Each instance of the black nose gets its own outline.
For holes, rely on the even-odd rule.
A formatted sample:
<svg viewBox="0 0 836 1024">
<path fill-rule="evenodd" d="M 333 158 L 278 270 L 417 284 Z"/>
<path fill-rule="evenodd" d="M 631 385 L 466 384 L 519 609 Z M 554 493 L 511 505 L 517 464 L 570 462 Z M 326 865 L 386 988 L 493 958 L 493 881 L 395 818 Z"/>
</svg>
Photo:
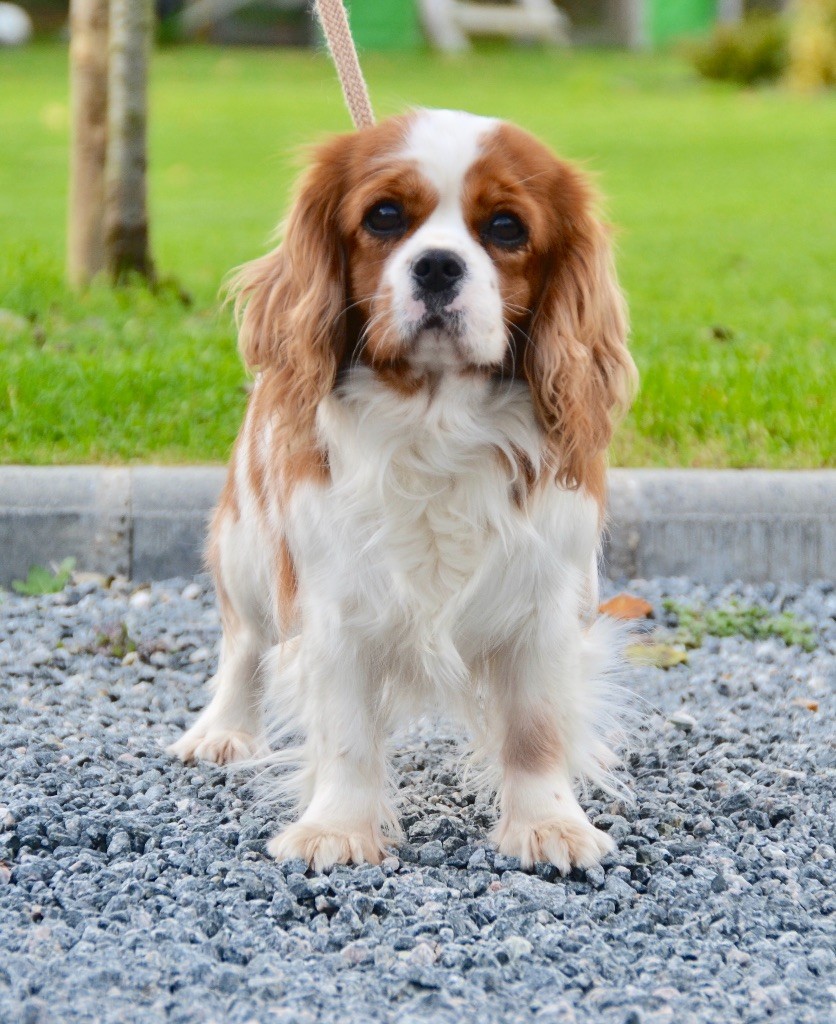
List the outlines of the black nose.
<svg viewBox="0 0 836 1024">
<path fill-rule="evenodd" d="M 465 266 L 462 260 L 451 251 L 438 249 L 425 251 L 415 262 L 412 269 L 413 277 L 420 290 L 426 293 L 438 293 L 452 289 L 458 285 L 465 273 Z"/>
</svg>

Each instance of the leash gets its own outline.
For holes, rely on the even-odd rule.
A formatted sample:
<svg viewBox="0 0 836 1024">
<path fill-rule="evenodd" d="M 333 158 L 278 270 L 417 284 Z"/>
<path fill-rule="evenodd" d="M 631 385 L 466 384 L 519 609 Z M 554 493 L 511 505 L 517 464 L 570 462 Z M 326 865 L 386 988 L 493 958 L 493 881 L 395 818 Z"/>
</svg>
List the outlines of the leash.
<svg viewBox="0 0 836 1024">
<path fill-rule="evenodd" d="M 315 8 L 326 39 L 327 45 L 337 71 L 346 103 L 356 129 L 370 128 L 376 123 L 369 96 L 350 29 L 346 10 L 342 0 L 315 0 Z"/>
</svg>

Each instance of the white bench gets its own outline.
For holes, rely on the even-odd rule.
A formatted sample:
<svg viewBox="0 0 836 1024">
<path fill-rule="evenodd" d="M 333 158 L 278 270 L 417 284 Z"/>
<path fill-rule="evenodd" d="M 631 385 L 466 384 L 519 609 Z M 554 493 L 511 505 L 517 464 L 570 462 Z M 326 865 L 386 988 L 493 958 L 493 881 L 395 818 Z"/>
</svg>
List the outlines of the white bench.
<svg viewBox="0 0 836 1024">
<path fill-rule="evenodd" d="M 568 44 L 567 19 L 549 0 L 519 0 L 501 5 L 467 2 L 460 0 L 418 0 L 424 28 L 430 41 L 435 47 L 448 52 L 462 51 L 470 46 L 470 35 L 487 35 L 536 40 L 557 44 Z"/>
</svg>

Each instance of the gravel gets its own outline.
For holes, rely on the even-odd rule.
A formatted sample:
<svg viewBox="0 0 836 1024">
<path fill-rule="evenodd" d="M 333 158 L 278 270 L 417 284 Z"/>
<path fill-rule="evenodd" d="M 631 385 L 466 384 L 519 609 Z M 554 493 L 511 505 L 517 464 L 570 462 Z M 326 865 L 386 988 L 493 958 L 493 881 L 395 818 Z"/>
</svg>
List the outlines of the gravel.
<svg viewBox="0 0 836 1024">
<path fill-rule="evenodd" d="M 561 879 L 548 866 L 528 875 L 487 845 L 491 808 L 474 801 L 444 756 L 454 750 L 453 738 L 441 727 L 411 733 L 396 749 L 407 843 L 380 866 L 346 867 L 312 876 L 300 861 L 278 865 L 264 856 L 264 844 L 277 827 L 270 807 L 254 804 L 244 782 L 211 765 L 181 766 L 162 750 L 202 706 L 219 628 L 208 580 L 202 577 L 139 588 L 118 579 L 108 589 L 92 578 L 49 597 L 0 596 L 0 1020 L 28 1022 L 373 1022 L 510 1022 L 624 1024 L 747 1021 L 823 1022 L 831 1020 L 836 992 L 836 881 L 833 708 L 836 595 L 830 585 L 704 588 L 682 579 L 630 582 L 629 590 L 650 600 L 662 621 L 662 597 L 717 603 L 734 596 L 794 612 L 817 625 L 818 648 L 810 654 L 776 640 L 708 639 L 682 666 L 632 668 L 630 684 L 648 703 L 646 721 L 627 760 L 636 802 L 627 805 L 595 793 L 585 802 L 594 821 L 617 839 L 620 848 L 602 866 Z"/>
</svg>

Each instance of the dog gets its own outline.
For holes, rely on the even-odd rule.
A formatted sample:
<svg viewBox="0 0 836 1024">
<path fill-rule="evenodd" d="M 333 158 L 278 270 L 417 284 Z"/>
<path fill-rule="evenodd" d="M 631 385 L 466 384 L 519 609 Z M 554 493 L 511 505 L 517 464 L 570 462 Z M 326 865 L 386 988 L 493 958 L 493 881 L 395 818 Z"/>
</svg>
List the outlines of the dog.
<svg viewBox="0 0 836 1024">
<path fill-rule="evenodd" d="M 611 779 L 606 723 L 618 706 L 607 695 L 607 665 L 617 654 L 617 632 L 598 613 L 598 560 L 605 515 L 606 452 L 616 420 L 633 398 L 637 372 L 627 347 L 627 309 L 615 275 L 608 230 L 596 215 L 596 196 L 586 176 L 515 125 L 462 112 L 420 109 L 322 143 L 302 179 L 278 248 L 242 268 L 234 282 L 241 353 L 256 377 L 209 537 L 208 554 L 220 605 L 223 635 L 213 698 L 172 750 L 184 761 L 243 762 L 296 736 L 298 818 L 268 845 L 276 859 L 301 858 L 320 871 L 340 862 L 378 862 L 400 835 L 383 745 L 395 723 L 428 709 L 455 715 L 466 724 L 497 799 L 498 821 L 492 837 L 504 855 L 518 857 L 524 867 L 550 861 L 562 872 L 594 864 L 613 847 L 608 835 L 592 826 L 574 792 L 577 781 Z"/>
</svg>

